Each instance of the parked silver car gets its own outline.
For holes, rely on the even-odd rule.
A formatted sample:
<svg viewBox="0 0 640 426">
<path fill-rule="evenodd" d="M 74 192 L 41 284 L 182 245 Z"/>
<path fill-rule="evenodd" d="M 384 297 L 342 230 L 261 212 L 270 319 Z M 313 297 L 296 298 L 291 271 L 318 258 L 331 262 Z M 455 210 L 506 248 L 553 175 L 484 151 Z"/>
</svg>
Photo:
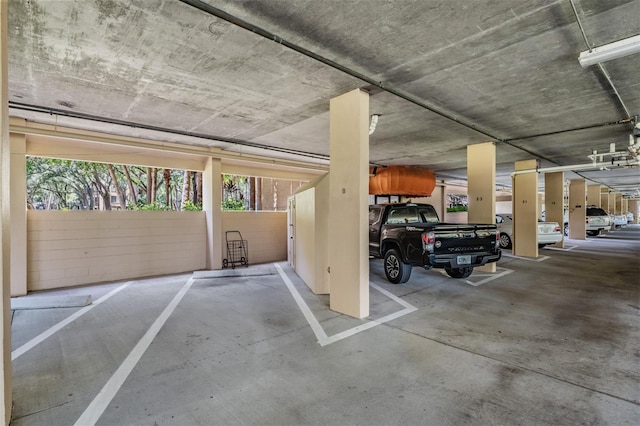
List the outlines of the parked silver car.
<svg viewBox="0 0 640 426">
<path fill-rule="evenodd" d="M 538 246 L 541 247 L 562 241 L 562 231 L 560 225 L 556 222 L 538 222 L 538 229 L 537 238 Z M 509 248 L 512 246 L 513 236 L 513 218 L 511 214 L 496 214 L 496 223 L 497 227 L 500 232 L 500 238 L 499 242 L 501 248 Z"/>
<path fill-rule="evenodd" d="M 586 210 L 586 231 L 587 235 L 598 235 L 602 230 L 610 228 L 611 222 L 609 214 L 603 209 L 599 207 L 593 206 L 588 206 Z"/>
</svg>

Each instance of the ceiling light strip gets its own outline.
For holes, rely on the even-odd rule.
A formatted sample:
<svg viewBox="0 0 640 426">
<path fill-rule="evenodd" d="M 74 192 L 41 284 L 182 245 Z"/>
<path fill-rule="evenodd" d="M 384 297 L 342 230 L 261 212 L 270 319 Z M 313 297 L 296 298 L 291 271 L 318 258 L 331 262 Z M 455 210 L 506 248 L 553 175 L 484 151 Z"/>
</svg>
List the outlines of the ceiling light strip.
<svg viewBox="0 0 640 426">
<path fill-rule="evenodd" d="M 620 58 L 634 54 L 640 53 L 640 35 L 636 35 L 631 37 L 614 42 L 581 52 L 578 60 L 581 66 L 584 68 L 607 61 Z"/>
</svg>

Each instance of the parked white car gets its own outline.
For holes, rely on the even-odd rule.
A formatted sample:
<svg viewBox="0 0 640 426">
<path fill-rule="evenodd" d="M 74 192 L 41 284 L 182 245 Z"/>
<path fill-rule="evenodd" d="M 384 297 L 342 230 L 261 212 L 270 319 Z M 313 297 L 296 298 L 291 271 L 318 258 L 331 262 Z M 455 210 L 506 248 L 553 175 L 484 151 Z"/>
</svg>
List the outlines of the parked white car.
<svg viewBox="0 0 640 426">
<path fill-rule="evenodd" d="M 557 243 L 561 241 L 563 237 L 562 233 L 562 229 L 557 222 L 538 222 L 538 246 L 541 247 L 548 245 Z M 501 248 L 509 248 L 512 246 L 513 234 L 513 218 L 511 214 L 496 214 L 496 224 L 500 234 L 500 239 L 499 243 Z"/>
<path fill-rule="evenodd" d="M 609 215 L 606 211 L 599 207 L 593 206 L 587 206 L 586 213 L 586 231 L 587 235 L 598 235 L 601 231 L 605 229 L 609 229 L 612 223 Z M 626 216 L 625 219 L 626 222 Z"/>
<path fill-rule="evenodd" d="M 626 215 L 627 217 L 627 223 L 630 224 L 634 223 L 634 214 L 630 211 L 628 211 Z"/>
<path fill-rule="evenodd" d="M 614 226 L 617 228 L 627 225 L 627 215 L 625 214 L 619 214 L 614 216 Z"/>
</svg>

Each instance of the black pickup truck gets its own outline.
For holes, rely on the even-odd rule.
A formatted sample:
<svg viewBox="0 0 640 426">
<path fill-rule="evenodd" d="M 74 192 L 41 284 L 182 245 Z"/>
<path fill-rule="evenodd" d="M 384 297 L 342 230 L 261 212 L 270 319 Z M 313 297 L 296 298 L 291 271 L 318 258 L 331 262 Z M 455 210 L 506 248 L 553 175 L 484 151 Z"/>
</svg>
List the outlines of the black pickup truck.
<svg viewBox="0 0 640 426">
<path fill-rule="evenodd" d="M 434 207 L 428 204 L 402 204 L 369 205 L 369 248 L 370 256 L 383 258 L 385 273 L 389 281 L 396 284 L 408 282 L 411 272 L 412 266 L 420 266 L 427 269 L 436 268 L 444 268 L 448 275 L 454 278 L 467 278 L 472 272 L 474 267 L 498 261 L 502 255 L 499 246 L 499 234 L 495 224 L 452 224 L 440 223 Z"/>
</svg>

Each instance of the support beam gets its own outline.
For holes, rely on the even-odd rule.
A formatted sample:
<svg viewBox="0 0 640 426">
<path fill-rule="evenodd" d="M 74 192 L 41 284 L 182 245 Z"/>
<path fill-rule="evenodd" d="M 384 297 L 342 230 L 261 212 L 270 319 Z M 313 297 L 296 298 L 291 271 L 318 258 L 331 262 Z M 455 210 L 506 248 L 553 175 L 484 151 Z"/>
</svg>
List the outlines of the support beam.
<svg viewBox="0 0 640 426">
<path fill-rule="evenodd" d="M 538 173 L 527 173 L 514 175 L 513 194 L 513 254 L 519 256 L 531 257 L 535 258 L 538 256 L 537 229 L 538 196 L 537 187 Z M 515 162 L 515 171 L 535 169 L 537 165 L 537 160 L 525 160 Z"/>
<path fill-rule="evenodd" d="M 584 179 L 574 179 L 570 181 L 569 194 L 569 239 L 586 240 L 586 184 Z"/>
<path fill-rule="evenodd" d="M 8 30 L 8 0 L 0 0 L 0 285 L 2 290 L 0 300 L 2 307 L 2 315 L 0 319 L 0 339 L 2 343 L 1 360 L 2 368 L 0 372 L 0 390 L 2 394 L 3 404 L 0 405 L 0 421 L 7 426 L 11 418 L 12 398 L 11 371 L 11 321 L 10 298 L 11 281 L 10 266 L 11 259 L 10 254 L 10 165 L 11 161 L 10 154 L 9 122 L 8 107 L 8 52 L 7 48 Z"/>
<path fill-rule="evenodd" d="M 469 199 L 468 214 L 468 223 L 491 224 L 495 224 L 496 206 L 496 197 L 495 193 L 496 181 L 496 148 L 493 142 L 477 144 L 467 146 L 468 201 Z M 477 269 L 486 272 L 496 272 L 496 263 L 491 263 Z"/>
<path fill-rule="evenodd" d="M 601 186 L 599 185 L 588 185 L 587 188 L 587 204 L 590 205 L 594 205 L 598 207 L 601 207 L 601 196 L 600 198 Z"/>
<path fill-rule="evenodd" d="M 629 200 L 629 210 L 632 212 L 633 216 L 633 222 L 631 222 L 636 224 L 640 222 L 638 219 L 639 208 L 640 202 L 637 200 Z"/>
<path fill-rule="evenodd" d="M 206 220 L 207 238 L 206 268 L 216 270 L 222 268 L 223 248 L 222 223 L 222 214 L 221 210 L 222 202 L 222 165 L 220 159 L 209 158 L 206 163 L 203 175 L 203 209 L 205 213 Z"/>
<path fill-rule="evenodd" d="M 564 172 L 557 172 L 553 173 L 545 173 L 545 221 L 550 222 L 557 222 L 564 231 L 564 173 Z M 555 244 L 554 247 L 564 248 L 564 232 L 563 233 L 563 238 L 561 242 Z"/>
<path fill-rule="evenodd" d="M 358 89 L 330 100 L 330 159 L 329 208 L 329 224 L 330 306 L 332 310 L 358 318 L 363 318 L 369 316 L 369 274 L 368 229 L 369 137 L 369 95 Z"/>
<path fill-rule="evenodd" d="M 10 189 L 11 218 L 11 296 L 22 296 L 27 294 L 27 232 L 26 191 L 26 136 L 22 134 L 10 133 L 11 159 L 10 172 L 11 190 Z"/>
</svg>

